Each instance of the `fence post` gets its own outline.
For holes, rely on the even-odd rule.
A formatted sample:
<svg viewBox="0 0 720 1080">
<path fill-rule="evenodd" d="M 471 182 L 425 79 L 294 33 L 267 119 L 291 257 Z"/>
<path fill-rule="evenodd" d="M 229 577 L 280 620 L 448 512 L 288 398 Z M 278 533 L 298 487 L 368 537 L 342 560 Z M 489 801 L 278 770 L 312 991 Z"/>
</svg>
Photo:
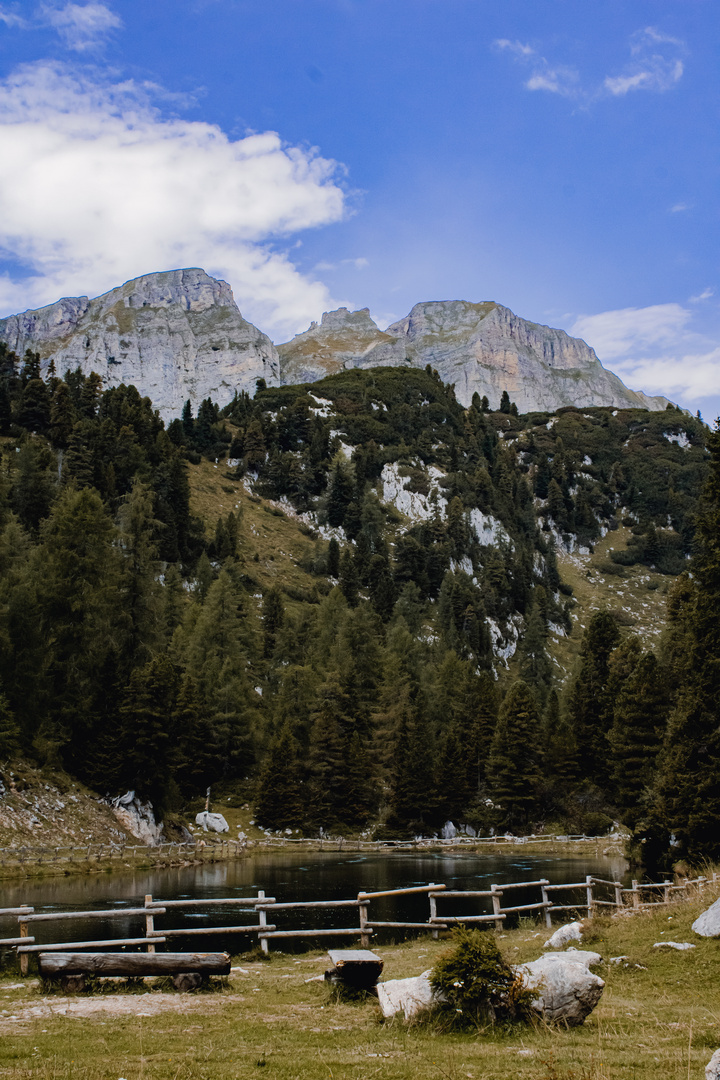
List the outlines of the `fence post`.
<svg viewBox="0 0 720 1080">
<path fill-rule="evenodd" d="M 634 909 L 639 909 L 640 905 L 640 900 L 638 888 L 638 882 L 635 878 L 632 881 L 632 887 L 633 905 Z"/>
<path fill-rule="evenodd" d="M 20 968 L 21 976 L 27 976 L 28 973 L 29 957 L 27 953 L 20 954 Z M 29 936 L 28 933 L 28 923 L 26 922 L 20 921 L 19 925 L 20 931 L 20 937 L 24 938 Z"/>
<path fill-rule="evenodd" d="M 552 925 L 552 919 L 549 905 L 544 907 L 545 924 L 547 929 L 551 929 Z M 549 896 L 545 885 L 541 885 L 541 897 L 544 904 L 549 904 Z"/>
<path fill-rule="evenodd" d="M 151 944 L 150 941 L 154 932 L 154 916 L 151 912 L 145 915 L 146 925 L 146 937 L 148 938 L 147 953 L 155 953 L 155 943 Z M 152 894 L 145 894 L 145 907 L 148 908 L 152 903 Z"/>
<path fill-rule="evenodd" d="M 615 894 L 616 906 L 620 909 L 624 907 L 622 892 L 622 888 L 621 883 L 616 881 L 615 884 Z"/>
<path fill-rule="evenodd" d="M 259 919 L 259 925 L 262 927 L 267 925 L 267 917 L 265 911 L 258 911 Z M 262 952 L 268 954 L 269 952 L 269 942 L 267 938 L 262 938 L 260 941 Z M 258 900 L 263 900 L 265 897 L 265 892 L 262 890 L 258 890 Z"/>
<path fill-rule="evenodd" d="M 594 916 L 594 902 L 592 884 L 592 876 L 588 875 L 586 878 L 586 894 L 588 913 L 588 917 L 590 918 Z"/>
<path fill-rule="evenodd" d="M 368 903 L 366 899 L 361 899 L 361 894 L 358 894 L 358 900 L 362 900 L 359 906 L 359 920 L 361 931 L 361 944 L 363 948 L 369 948 L 371 943 L 370 939 L 370 935 L 367 931 L 368 911 Z"/>
<path fill-rule="evenodd" d="M 664 901 L 667 905 L 670 901 L 671 897 L 671 881 L 665 880 L 664 883 L 663 895 Z"/>
<path fill-rule="evenodd" d="M 491 884 L 493 912 L 498 917 L 501 913 L 501 906 L 502 890 L 498 890 L 496 884 Z M 503 921 L 501 918 L 496 918 L 495 923 L 495 929 L 502 929 Z"/>
<path fill-rule="evenodd" d="M 437 900 L 434 895 L 430 894 L 429 897 L 430 918 L 431 924 L 437 916 Z M 432 929 L 432 938 L 437 941 L 439 937 L 439 932 L 437 928 Z"/>
</svg>

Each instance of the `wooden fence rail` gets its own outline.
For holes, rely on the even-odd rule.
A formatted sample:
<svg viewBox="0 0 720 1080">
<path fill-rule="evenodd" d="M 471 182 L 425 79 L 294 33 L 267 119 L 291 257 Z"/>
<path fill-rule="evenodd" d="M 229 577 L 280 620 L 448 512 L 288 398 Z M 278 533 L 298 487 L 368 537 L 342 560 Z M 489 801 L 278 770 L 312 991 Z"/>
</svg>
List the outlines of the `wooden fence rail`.
<svg viewBox="0 0 720 1080">
<path fill-rule="evenodd" d="M 296 938 L 357 937 L 365 948 L 376 930 L 391 929 L 425 930 L 437 938 L 440 931 L 461 923 L 473 924 L 492 923 L 500 929 L 509 915 L 528 912 L 540 912 L 548 928 L 552 927 L 552 913 L 568 911 L 593 913 L 599 907 L 622 909 L 629 906 L 635 909 L 670 903 L 674 893 L 700 891 L 719 880 L 715 872 L 711 878 L 702 877 L 676 884 L 671 881 L 641 883 L 634 880 L 630 889 L 624 889 L 621 883 L 588 875 L 584 881 L 552 884 L 547 879 L 495 884 L 484 890 L 449 890 L 441 883 L 371 892 L 360 891 L 354 899 L 279 902 L 261 890 L 254 896 L 172 900 L 163 901 L 146 894 L 144 906 L 113 907 L 103 910 L 46 911 L 37 913 L 31 905 L 0 909 L 0 918 L 16 919 L 19 926 L 20 936 L 0 939 L 0 945 L 15 948 L 19 957 L 22 975 L 27 974 L 29 955 L 38 953 L 90 949 L 144 946 L 149 954 L 169 939 L 210 935 L 249 935 L 256 938 L 264 952 L 269 952 L 270 941 Z M 86 918 L 145 920 L 144 934 L 131 937 L 118 937 L 99 941 L 38 943 L 28 930 L 36 924 L 73 921 Z M 155 927 L 155 920 L 176 910 L 201 911 L 218 907 L 238 914 L 249 909 L 257 916 L 257 922 L 224 926 Z M 268 921 L 268 914 L 357 908 L 359 925 L 347 927 L 298 928 L 286 929 Z M 430 905 L 428 918 L 425 922 L 375 919 L 369 915 L 370 904 L 382 898 L 426 894 Z M 466 911 L 438 914 L 438 900 L 445 905 L 463 901 L 466 907 L 473 902 L 490 900 L 493 912 Z M 517 888 L 539 889 L 541 899 L 528 903 L 503 906 L 503 895 Z M 582 892 L 582 898 L 562 905 L 549 898 L 562 892 Z M 642 894 L 657 898 L 642 901 Z"/>
</svg>

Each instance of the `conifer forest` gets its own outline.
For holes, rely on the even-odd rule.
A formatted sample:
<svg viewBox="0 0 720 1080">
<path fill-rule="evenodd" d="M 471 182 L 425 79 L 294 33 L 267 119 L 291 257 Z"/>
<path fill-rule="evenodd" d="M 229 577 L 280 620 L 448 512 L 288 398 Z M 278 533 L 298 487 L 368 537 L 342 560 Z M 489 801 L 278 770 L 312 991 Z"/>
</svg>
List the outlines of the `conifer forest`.
<svg viewBox="0 0 720 1080">
<path fill-rule="evenodd" d="M 447 821 L 520 834 L 549 828 L 604 833 L 618 820 L 632 831 L 636 850 L 650 867 L 720 856 L 720 434 L 673 406 L 662 412 L 589 408 L 520 415 L 506 393 L 498 412 L 476 396 L 466 410 L 430 368 L 351 369 L 309 385 L 259 387 L 222 408 L 208 399 L 166 425 L 132 385 L 105 390 L 98 375 L 41 373 L 37 354 L 19 358 L 0 345 L 0 761 L 19 757 L 61 768 L 102 794 L 134 789 L 168 815 L 213 787 L 248 799 L 263 827 L 393 837 L 434 834 Z M 668 586 L 647 599 L 663 606 L 665 630 L 651 642 L 602 606 L 580 627 L 573 588 L 564 581 L 557 556 L 585 549 L 622 527 L 628 540 L 611 552 L 603 571 L 619 578 L 631 567 L 651 568 Z M 263 580 L 246 512 L 249 501 L 287 520 L 305 545 L 297 561 L 305 583 Z M 221 470 L 230 509 L 203 514 L 194 496 L 204 467 Z M 560 679 L 550 645 L 550 633 L 582 639 L 573 670 Z"/>
</svg>

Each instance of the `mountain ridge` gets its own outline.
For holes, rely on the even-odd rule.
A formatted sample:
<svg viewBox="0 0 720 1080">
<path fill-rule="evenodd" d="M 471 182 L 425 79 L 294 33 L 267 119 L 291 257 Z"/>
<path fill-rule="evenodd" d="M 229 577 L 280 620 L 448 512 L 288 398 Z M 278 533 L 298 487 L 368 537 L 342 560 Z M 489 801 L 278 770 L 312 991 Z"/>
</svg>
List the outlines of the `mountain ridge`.
<svg viewBox="0 0 720 1080">
<path fill-rule="evenodd" d="M 669 400 L 629 389 L 603 365 L 588 344 L 557 329 L 525 320 L 495 301 L 426 301 L 416 304 L 408 314 L 382 331 L 365 307 L 352 312 L 343 307 L 323 314 L 321 322 L 276 347 L 266 334 L 242 317 L 229 285 L 196 267 L 145 274 L 95 298 L 66 296 L 53 304 L 0 319 L 0 340 L 21 357 L 28 348 L 38 352 L 45 371 L 53 360 L 58 374 L 78 368 L 86 375 L 95 370 L 109 387 L 129 382 L 150 399 L 166 421 L 179 414 L 188 399 L 195 409 L 208 396 L 224 407 L 239 392 L 253 392 L 259 379 L 270 385 L 313 382 L 344 369 L 392 366 L 436 369 L 444 382 L 454 385 L 458 400 L 468 407 L 475 392 L 496 408 L 506 390 L 521 412 L 552 410 L 565 406 L 665 409 Z"/>
</svg>

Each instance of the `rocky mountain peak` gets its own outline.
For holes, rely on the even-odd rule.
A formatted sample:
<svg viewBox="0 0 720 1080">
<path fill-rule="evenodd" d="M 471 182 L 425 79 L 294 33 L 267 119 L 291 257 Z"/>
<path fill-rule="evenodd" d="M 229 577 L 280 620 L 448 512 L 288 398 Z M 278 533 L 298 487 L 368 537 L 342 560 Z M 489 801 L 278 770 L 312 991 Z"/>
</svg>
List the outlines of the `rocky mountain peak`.
<svg viewBox="0 0 720 1080">
<path fill-rule="evenodd" d="M 238 390 L 254 393 L 256 380 L 263 377 L 268 384 L 279 381 L 279 357 L 269 338 L 241 316 L 228 283 L 212 278 L 201 268 L 189 268 L 144 275 L 89 301 L 87 297 L 65 298 L 50 306 L 0 320 L 0 338 L 21 357 L 28 347 L 38 351 L 46 366 L 52 356 L 59 374 L 78 367 L 86 374 L 93 370 L 101 375 L 106 387 L 130 382 L 151 399 L 166 421 L 178 415 L 189 398 L 195 407 L 207 396 L 224 406 Z"/>
</svg>

